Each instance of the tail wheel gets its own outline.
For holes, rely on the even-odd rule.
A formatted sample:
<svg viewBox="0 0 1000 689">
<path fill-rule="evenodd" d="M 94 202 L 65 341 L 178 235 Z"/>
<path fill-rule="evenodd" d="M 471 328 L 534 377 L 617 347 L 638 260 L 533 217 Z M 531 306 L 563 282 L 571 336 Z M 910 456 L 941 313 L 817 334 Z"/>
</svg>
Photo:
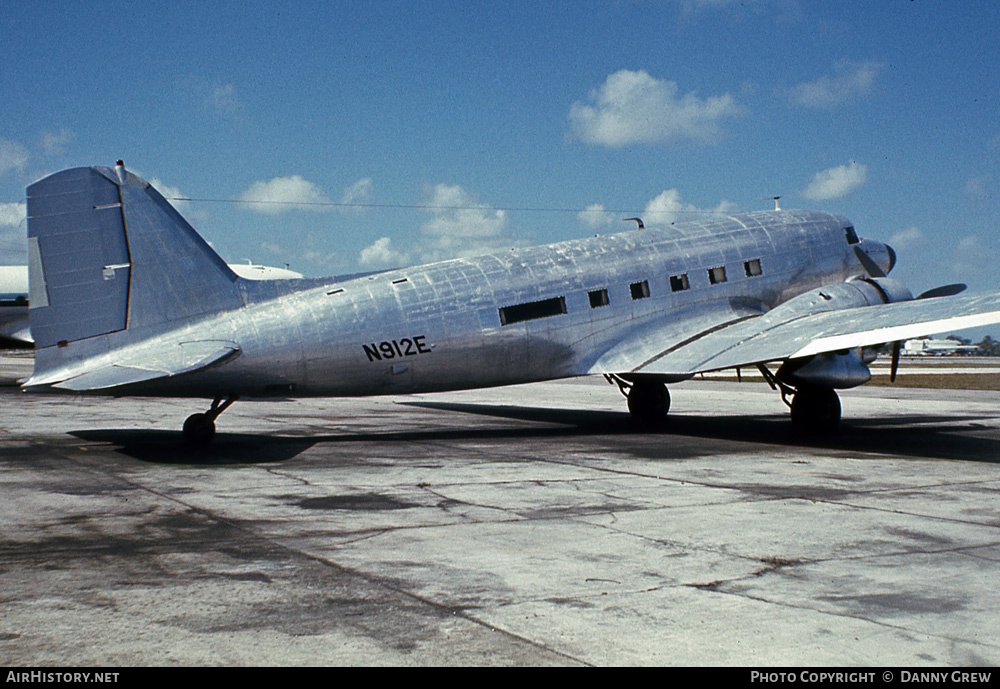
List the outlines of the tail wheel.
<svg viewBox="0 0 1000 689">
<path fill-rule="evenodd" d="M 183 432 L 185 440 L 192 445 L 206 445 L 211 441 L 214 436 L 216 431 L 213 417 L 206 413 L 197 413 L 188 417 L 183 426 Z"/>
<path fill-rule="evenodd" d="M 791 405 L 791 415 L 793 424 L 797 430 L 812 434 L 831 433 L 837 429 L 841 416 L 841 407 L 838 395 L 833 389 L 820 387 L 800 386 L 795 393 Z"/>
<path fill-rule="evenodd" d="M 215 398 L 207 412 L 194 414 L 188 417 L 183 426 L 184 439 L 191 445 L 207 445 L 213 438 L 216 432 L 215 419 L 238 399 L 238 395 L 232 394 L 228 396 L 220 396 Z"/>
<path fill-rule="evenodd" d="M 632 384 L 628 391 L 627 400 L 628 409 L 634 419 L 645 424 L 654 424 L 662 421 L 667 415 L 670 405 L 670 398 L 669 393 L 665 385 L 657 381 L 638 380 Z"/>
</svg>

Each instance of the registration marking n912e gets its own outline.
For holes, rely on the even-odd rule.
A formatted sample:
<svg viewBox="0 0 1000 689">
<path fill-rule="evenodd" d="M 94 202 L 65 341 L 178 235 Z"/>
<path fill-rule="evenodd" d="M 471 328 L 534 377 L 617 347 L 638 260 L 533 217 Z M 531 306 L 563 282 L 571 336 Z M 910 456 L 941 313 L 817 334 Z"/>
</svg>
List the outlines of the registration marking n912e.
<svg viewBox="0 0 1000 689">
<path fill-rule="evenodd" d="M 411 338 L 406 338 L 383 341 L 378 343 L 365 344 L 361 345 L 370 362 L 381 360 L 413 356 L 431 353 L 431 347 L 425 343 L 425 336 L 421 335 Z"/>
</svg>

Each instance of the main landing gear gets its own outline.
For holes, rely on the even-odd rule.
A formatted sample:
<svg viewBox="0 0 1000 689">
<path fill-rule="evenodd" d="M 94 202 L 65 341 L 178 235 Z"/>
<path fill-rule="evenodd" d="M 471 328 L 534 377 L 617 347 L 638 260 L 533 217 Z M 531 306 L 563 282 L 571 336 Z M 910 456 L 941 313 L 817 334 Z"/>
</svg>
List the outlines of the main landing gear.
<svg viewBox="0 0 1000 689">
<path fill-rule="evenodd" d="M 813 435 L 833 433 L 837 429 L 841 416 L 841 405 L 837 394 L 832 388 L 816 387 L 800 385 L 797 389 L 790 405 L 792 423 L 796 430 Z"/>
<path fill-rule="evenodd" d="M 825 435 L 836 431 L 841 417 L 841 404 L 836 391 L 829 387 L 801 384 L 794 387 L 780 380 L 762 364 L 758 367 L 768 384 L 775 390 L 780 392 L 783 402 L 790 408 L 792 424 L 796 431 L 810 435 Z M 656 378 L 648 377 L 636 377 L 633 381 L 614 374 L 608 374 L 604 377 L 611 383 L 616 384 L 627 399 L 628 409 L 634 420 L 646 426 L 651 426 L 661 423 L 667 416 L 670 405 L 670 396 L 665 384 Z"/>
<path fill-rule="evenodd" d="M 183 426 L 183 430 L 185 441 L 193 445 L 207 445 L 215 435 L 215 419 L 239 398 L 236 394 L 226 397 L 220 396 L 215 398 L 209 410 L 203 413 L 197 413 L 188 417 Z"/>
<path fill-rule="evenodd" d="M 640 378 L 633 381 L 629 381 L 617 375 L 607 375 L 605 379 L 618 385 L 619 389 L 626 398 L 629 411 L 633 419 L 644 425 L 652 426 L 662 422 L 667 416 L 670 406 L 670 397 L 669 392 L 665 384 L 656 379 Z"/>
<path fill-rule="evenodd" d="M 771 388 L 780 392 L 782 400 L 790 409 L 793 426 L 799 432 L 811 435 L 820 435 L 832 433 L 837 430 L 841 417 L 841 404 L 836 391 L 832 388 L 801 383 L 794 387 L 782 381 L 763 364 L 759 364 L 758 368 Z"/>
</svg>

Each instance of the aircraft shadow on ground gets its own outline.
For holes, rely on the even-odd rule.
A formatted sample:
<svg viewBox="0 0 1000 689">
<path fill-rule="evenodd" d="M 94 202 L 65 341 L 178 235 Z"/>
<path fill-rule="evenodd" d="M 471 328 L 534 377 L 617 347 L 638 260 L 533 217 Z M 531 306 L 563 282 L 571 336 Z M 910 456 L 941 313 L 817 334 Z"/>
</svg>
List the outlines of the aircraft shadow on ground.
<svg viewBox="0 0 1000 689">
<path fill-rule="evenodd" d="M 815 437 L 796 433 L 786 415 L 710 416 L 674 413 L 659 427 L 638 426 L 625 412 L 422 401 L 401 403 L 407 406 L 529 423 L 501 427 L 441 428 L 361 433 L 338 433 L 302 436 L 270 436 L 220 431 L 208 447 L 189 446 L 179 431 L 116 429 L 76 431 L 71 434 L 87 441 L 114 444 L 116 451 L 143 462 L 177 465 L 227 465 L 280 463 L 293 458 L 317 444 L 398 443 L 475 440 L 497 440 L 499 452 L 512 441 L 598 436 L 621 438 L 646 439 L 650 436 L 681 437 L 706 441 L 705 454 L 716 454 L 724 449 L 718 445 L 732 442 L 928 458 L 992 462 L 1000 462 L 1000 436 L 991 428 L 976 423 L 991 418 L 975 415 L 941 417 L 926 415 L 905 415 L 888 418 L 844 418 L 838 433 Z"/>
<path fill-rule="evenodd" d="M 946 420 L 934 415 L 899 415 L 888 418 L 844 418 L 837 433 L 818 436 L 807 436 L 795 431 L 787 414 L 724 416 L 708 416 L 692 414 L 671 414 L 662 426 L 647 429 L 637 425 L 624 412 L 606 412 L 474 404 L 420 402 L 406 402 L 412 406 L 531 421 L 544 421 L 576 425 L 580 434 L 591 435 L 611 432 L 633 435 L 638 433 L 755 443 L 771 445 L 880 453 L 928 458 L 969 460 L 989 462 L 1000 462 L 1000 434 L 978 422 L 993 420 L 990 416 L 977 415 L 949 416 Z M 987 429 L 993 437 L 975 435 Z"/>
<path fill-rule="evenodd" d="M 209 445 L 200 446 L 188 444 L 180 431 L 120 429 L 106 429 L 74 431 L 69 434 L 84 440 L 114 445 L 115 451 L 141 461 L 157 464 L 188 465 L 222 465 L 278 463 L 291 459 L 317 444 L 394 443 L 402 445 L 415 442 L 443 442 L 469 440 L 494 440 L 505 445 L 512 441 L 604 434 L 615 435 L 638 432 L 626 414 L 604 414 L 604 417 L 621 417 L 601 425 L 579 417 L 574 424 L 563 419 L 546 421 L 559 425 L 436 429 L 312 435 L 304 436 L 271 436 L 219 431 Z"/>
</svg>

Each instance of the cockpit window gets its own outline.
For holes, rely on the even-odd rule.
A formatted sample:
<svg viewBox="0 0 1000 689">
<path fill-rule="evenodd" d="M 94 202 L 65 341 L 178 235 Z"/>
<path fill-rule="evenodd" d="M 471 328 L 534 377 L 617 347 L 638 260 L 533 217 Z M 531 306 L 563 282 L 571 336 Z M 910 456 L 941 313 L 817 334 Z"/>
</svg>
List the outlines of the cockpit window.
<svg viewBox="0 0 1000 689">
<path fill-rule="evenodd" d="M 858 244 L 860 240 L 853 226 L 849 226 L 844 229 L 845 233 L 848 244 Z"/>
</svg>

